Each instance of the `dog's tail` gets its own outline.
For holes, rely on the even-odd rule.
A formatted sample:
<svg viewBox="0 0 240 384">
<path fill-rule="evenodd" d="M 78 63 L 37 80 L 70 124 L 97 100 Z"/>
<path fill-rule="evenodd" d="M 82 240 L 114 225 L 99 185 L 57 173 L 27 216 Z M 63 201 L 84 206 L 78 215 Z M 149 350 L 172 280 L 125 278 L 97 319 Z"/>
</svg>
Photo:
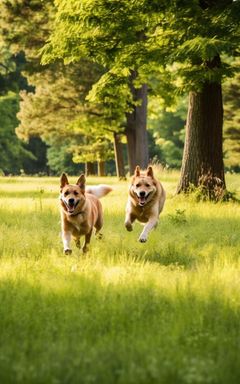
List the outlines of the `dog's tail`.
<svg viewBox="0 0 240 384">
<path fill-rule="evenodd" d="M 86 189 L 86 191 L 87 193 L 95 195 L 98 198 L 100 198 L 106 195 L 113 190 L 112 189 L 110 186 L 102 184 L 101 184 L 97 186 L 88 186 Z"/>
</svg>

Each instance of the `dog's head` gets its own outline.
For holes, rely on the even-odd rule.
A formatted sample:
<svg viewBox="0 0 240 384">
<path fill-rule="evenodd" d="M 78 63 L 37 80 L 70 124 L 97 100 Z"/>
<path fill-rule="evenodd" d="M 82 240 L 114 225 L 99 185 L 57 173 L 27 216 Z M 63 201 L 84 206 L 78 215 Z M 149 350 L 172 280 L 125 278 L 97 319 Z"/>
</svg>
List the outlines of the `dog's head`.
<svg viewBox="0 0 240 384">
<path fill-rule="evenodd" d="M 135 170 L 135 171 L 130 188 L 130 194 L 135 201 L 136 201 L 137 205 L 143 206 L 149 202 L 152 198 L 155 193 L 156 193 L 157 187 L 156 188 L 157 183 L 155 179 L 153 174 L 153 170 L 151 166 L 148 167 L 146 172 L 142 173 L 139 166 L 137 166 Z"/>
<path fill-rule="evenodd" d="M 65 173 L 63 173 L 60 180 L 60 197 L 62 205 L 64 209 L 64 210 L 70 214 L 74 214 L 75 211 L 81 206 L 82 206 L 85 201 L 85 183 L 86 179 L 84 174 L 81 175 L 77 181 L 78 182 L 74 185 L 69 184 L 68 179 Z"/>
</svg>

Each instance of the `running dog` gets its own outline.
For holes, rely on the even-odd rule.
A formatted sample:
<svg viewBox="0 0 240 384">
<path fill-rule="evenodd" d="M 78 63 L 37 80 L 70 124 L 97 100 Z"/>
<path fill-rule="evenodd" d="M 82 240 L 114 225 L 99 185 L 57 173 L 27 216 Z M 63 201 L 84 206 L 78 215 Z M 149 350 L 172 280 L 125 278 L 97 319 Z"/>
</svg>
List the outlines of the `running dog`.
<svg viewBox="0 0 240 384">
<path fill-rule="evenodd" d="M 85 188 L 86 179 L 84 173 L 80 176 L 75 185 L 69 184 L 67 176 L 64 172 L 60 180 L 60 193 L 61 215 L 61 220 L 62 236 L 64 251 L 65 255 L 73 253 L 70 247 L 71 237 L 73 237 L 78 248 L 81 248 L 80 239 L 81 236 L 85 236 L 85 241 L 82 249 L 84 253 L 87 252 L 91 237 L 94 227 L 96 230 L 96 234 L 101 237 L 100 231 L 103 224 L 103 217 L 102 206 L 98 198 L 101 198 L 110 192 L 112 188 L 106 185 L 92 186 L 88 188 Z"/>
<path fill-rule="evenodd" d="M 138 239 L 141 242 L 146 242 L 149 233 L 153 228 L 157 226 L 159 216 L 163 208 L 165 202 L 166 194 L 161 183 L 154 178 L 153 170 L 151 166 L 148 167 L 146 172 L 142 172 L 139 166 L 137 166 L 129 189 L 129 195 L 127 203 L 126 210 L 125 226 L 128 231 L 132 231 L 133 229 L 132 223 L 137 219 L 140 223 L 145 223 L 143 230 Z"/>
</svg>

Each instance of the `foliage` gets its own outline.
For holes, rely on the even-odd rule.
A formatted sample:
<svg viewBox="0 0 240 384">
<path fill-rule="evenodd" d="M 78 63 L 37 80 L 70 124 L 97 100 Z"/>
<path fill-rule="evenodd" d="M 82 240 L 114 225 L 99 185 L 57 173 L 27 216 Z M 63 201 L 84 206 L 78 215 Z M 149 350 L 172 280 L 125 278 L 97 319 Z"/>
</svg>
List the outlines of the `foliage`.
<svg viewBox="0 0 240 384">
<path fill-rule="evenodd" d="M 217 4 L 213 1 L 186 1 L 182 3 L 177 0 L 170 3 L 165 1 L 159 3 L 155 2 L 141 1 L 137 3 L 133 1 L 121 1 L 115 2 L 103 0 L 97 2 L 93 0 L 86 0 L 80 3 L 75 0 L 58 0 L 55 21 L 49 42 L 44 49 L 43 63 L 58 58 L 64 58 L 66 63 L 77 61 L 84 56 L 109 68 L 98 83 L 100 94 L 106 83 L 107 87 L 115 82 L 128 81 L 131 70 L 137 70 L 139 74 L 138 85 L 142 84 L 154 71 L 156 67 L 165 69 L 165 83 L 171 83 L 169 75 L 173 72 L 180 80 L 176 83 L 181 89 L 198 88 L 204 81 L 218 81 L 224 77 L 229 76 L 234 69 L 223 57 L 223 55 L 237 54 L 239 42 L 239 20 L 237 16 L 240 6 L 239 0 L 234 2 L 227 0 Z M 222 63 L 214 67 L 208 64 L 217 56 L 222 56 Z"/>
<path fill-rule="evenodd" d="M 90 105 L 85 99 L 92 85 L 96 82 L 102 71 L 100 67 L 82 59 L 75 66 L 74 64 L 64 67 L 61 62 L 42 67 L 39 60 L 39 49 L 48 35 L 54 13 L 53 0 L 43 3 L 42 1 L 28 2 L 25 10 L 26 4 L 22 1 L 13 1 L 11 5 L 7 2 L 3 2 L 3 36 L 9 43 L 14 51 L 24 50 L 28 61 L 26 68 L 26 73 L 29 83 L 34 86 L 34 92 L 21 92 L 20 112 L 17 116 L 21 122 L 17 130 L 19 137 L 26 139 L 32 136 L 38 136 L 45 140 L 48 145 L 52 145 L 56 135 L 64 140 L 72 141 L 70 148 L 74 148 L 74 140 L 80 142 L 85 134 L 88 138 L 84 143 L 84 151 L 86 156 L 92 156 L 92 143 L 100 137 L 103 143 L 105 135 L 109 136 L 112 132 L 120 130 L 115 111 L 108 105 Z M 14 28 L 9 36 L 6 29 L 15 16 Z M 50 155 L 52 160 L 53 153 L 58 154 L 54 148 Z M 97 157 L 105 152 L 102 150 L 97 152 Z M 113 150 L 107 152 L 111 154 L 113 158 Z M 78 154 L 75 159 L 80 159 Z M 110 144 L 108 138 L 106 144 Z"/>
<path fill-rule="evenodd" d="M 184 132 L 186 113 L 187 113 L 186 98 L 180 98 L 175 101 L 175 106 L 167 107 L 161 101 L 160 97 L 149 97 L 148 125 L 149 129 L 153 135 L 158 151 L 159 159 L 156 155 L 155 160 L 159 161 L 167 167 L 180 167 L 181 163 L 184 141 Z"/>
<path fill-rule="evenodd" d="M 70 149 L 73 142 L 69 139 L 65 139 L 64 143 L 61 139 L 55 140 L 52 139 L 51 144 L 48 149 L 47 152 L 48 165 L 50 169 L 51 174 L 55 174 L 60 175 L 64 171 L 71 175 L 76 175 L 84 172 L 84 168 L 83 164 L 74 163 L 72 158 L 73 156 L 72 152 Z"/>
<path fill-rule="evenodd" d="M 13 11 L 15 3 L 18 9 L 17 14 L 20 10 L 20 3 L 12 1 L 10 2 L 1 2 L 0 9 L 1 28 L 0 33 L 1 38 L 0 43 L 1 60 L 0 67 L 0 89 L 1 95 L 7 99 L 9 91 L 15 92 L 11 94 L 12 99 L 17 101 L 10 104 L 10 98 L 7 108 L 4 112 L 4 116 L 2 116 L 2 122 L 1 129 L 4 134 L 4 138 L 2 142 L 4 146 L 3 154 L 5 160 L 1 159 L 1 163 L 0 167 L 7 167 L 6 173 L 14 173 L 25 172 L 33 174 L 39 172 L 46 173 L 46 145 L 38 138 L 32 137 L 27 144 L 17 138 L 14 131 L 19 122 L 15 116 L 19 110 L 19 98 L 18 96 L 19 90 L 31 91 L 35 90 L 32 86 L 28 84 L 24 71 L 27 70 L 28 64 L 26 60 L 25 54 L 21 48 L 16 49 L 16 45 L 14 48 L 9 35 L 13 36 L 13 31 L 19 22 L 19 14 L 14 16 L 14 24 L 10 16 L 10 21 L 5 11 L 7 6 Z M 26 24 L 26 7 L 25 10 L 25 17 L 24 21 Z M 23 22 L 21 26 L 23 33 Z M 8 21 L 10 26 L 7 26 Z M 7 151 L 7 156 L 4 152 Z M 1 102 L 6 99 L 3 98 Z M 8 116 L 6 119 L 6 113 Z"/>
<path fill-rule="evenodd" d="M 19 141 L 15 133 L 15 128 L 18 123 L 16 116 L 19 107 L 19 103 L 18 98 L 14 93 L 9 93 L 8 95 L 0 97 L 0 167 L 3 172 L 7 174 L 10 173 L 20 173 L 20 170 L 24 168 L 23 166 L 25 159 L 36 160 L 32 153 L 24 148 L 23 143 Z"/>
<path fill-rule="evenodd" d="M 13 92 L 18 93 L 19 89 L 29 89 L 26 78 L 22 74 L 22 72 L 25 67 L 26 62 L 24 56 L 22 52 L 18 54 L 14 55 L 10 53 L 9 48 L 3 44 L 0 39 L 0 52 L 2 60 L 0 63 L 0 94 L 5 95 L 9 91 Z"/>
<path fill-rule="evenodd" d="M 172 223 L 176 225 L 185 224 L 187 223 L 187 221 L 185 213 L 186 210 L 184 209 L 177 209 L 176 208 L 175 213 L 167 215 Z"/>
<path fill-rule="evenodd" d="M 107 121 L 103 110 L 86 102 L 85 98 L 91 84 L 98 74 L 100 70 L 97 66 L 92 65 L 88 62 L 82 60 L 80 64 L 76 65 L 70 65 L 65 68 L 59 62 L 55 67 L 57 74 L 49 69 L 43 73 L 31 76 L 31 80 L 35 85 L 36 89 L 34 93 L 21 92 L 20 110 L 18 117 L 21 122 L 16 130 L 19 137 L 26 138 L 36 135 L 44 139 L 49 145 L 54 147 L 56 142 L 57 147 L 47 151 L 50 157 L 49 165 L 53 165 L 53 171 L 59 170 L 60 163 L 66 166 L 66 158 L 70 161 L 69 167 L 72 171 L 77 168 L 73 165 L 73 161 L 80 163 L 86 161 L 107 160 L 114 157 L 112 146 L 110 139 L 115 128 L 113 120 L 111 124 Z M 62 150 L 58 152 L 60 144 L 60 141 L 64 148 L 68 147 L 66 157 Z M 54 160 L 53 155 L 57 156 L 62 152 L 62 157 Z"/>
<path fill-rule="evenodd" d="M 9 45 L 12 52 L 15 53 L 24 52 L 27 59 L 28 64 L 31 64 L 27 67 L 28 72 L 32 72 L 41 71 L 41 67 L 39 61 L 39 54 L 37 54 L 37 50 L 39 50 L 46 40 L 46 35 L 50 32 L 52 19 L 54 15 L 54 0 L 1 0 L 1 7 L 0 19 L 1 25 L 1 35 L 3 40 Z"/>
<path fill-rule="evenodd" d="M 11 67 L 11 73 L 16 57 L 24 70 L 29 82 L 32 86 L 32 92 L 22 92 L 21 112 L 18 116 L 21 121 L 17 131 L 21 137 L 40 136 L 50 145 L 54 145 L 56 135 L 69 142 L 75 161 L 83 161 L 90 158 L 112 157 L 112 132 L 124 132 L 126 126 L 125 113 L 133 110 L 139 102 L 132 98 L 130 78 L 133 72 L 138 73 L 133 84 L 137 88 L 147 81 L 150 95 L 149 120 L 152 154 L 162 163 L 179 168 L 183 144 L 183 130 L 185 118 L 181 115 L 184 108 L 180 105 L 176 111 L 167 109 L 166 105 L 172 105 L 178 96 L 189 90 L 199 90 L 205 81 L 220 81 L 233 74 L 237 67 L 236 62 L 229 60 L 231 56 L 239 54 L 239 22 L 240 2 L 227 0 L 173 1 L 140 1 L 84 0 L 80 2 L 76 0 L 56 0 L 55 7 L 53 0 L 2 0 L 0 8 L 1 33 L 3 44 L 0 48 L 3 62 Z M 225 145 L 227 160 L 226 164 L 237 169 L 238 160 L 236 134 L 236 120 L 233 127 L 225 127 L 226 136 Z M 53 154 L 58 154 L 57 146 L 50 155 L 52 164 L 54 163 Z M 45 66 L 40 65 L 40 49 L 43 53 L 42 60 Z M 234 153 L 235 159 L 229 160 L 230 155 Z M 229 148 L 233 146 L 234 137 L 234 152 Z M 68 65 L 64 67 L 62 60 Z M 79 144 L 83 148 L 79 152 Z"/>
<path fill-rule="evenodd" d="M 224 140 L 225 162 L 226 167 L 236 171 L 240 170 L 240 111 L 240 75 L 238 71 L 233 78 L 228 80 L 224 85 L 223 91 L 224 101 Z M 236 64 L 239 68 L 240 63 L 238 60 Z"/>
<path fill-rule="evenodd" d="M 23 163 L 23 169 L 25 174 L 29 174 L 31 175 L 38 174 L 42 174 L 46 175 L 49 174 L 49 169 L 47 165 L 47 147 L 45 143 L 38 137 L 32 136 L 28 141 L 23 143 L 24 147 L 33 154 L 35 158 L 33 161 L 29 161 L 29 159 L 24 160 Z"/>
<path fill-rule="evenodd" d="M 171 17 L 172 11 L 170 8 L 170 23 L 167 27 L 172 33 L 173 44 L 172 55 L 169 61 L 174 63 L 174 72 L 179 78 L 178 86 L 184 90 L 196 90 L 202 86 L 205 82 L 221 82 L 223 78 L 229 77 L 236 69 L 234 63 L 229 62 L 228 57 L 234 55 L 238 55 L 238 45 L 240 29 L 239 26 L 240 21 L 238 16 L 240 8 L 240 2 L 225 0 L 218 2 L 214 0 L 206 1 L 186 1 L 181 4 L 178 0 L 174 2 L 174 17 Z M 221 60 L 217 60 L 220 56 Z"/>
</svg>

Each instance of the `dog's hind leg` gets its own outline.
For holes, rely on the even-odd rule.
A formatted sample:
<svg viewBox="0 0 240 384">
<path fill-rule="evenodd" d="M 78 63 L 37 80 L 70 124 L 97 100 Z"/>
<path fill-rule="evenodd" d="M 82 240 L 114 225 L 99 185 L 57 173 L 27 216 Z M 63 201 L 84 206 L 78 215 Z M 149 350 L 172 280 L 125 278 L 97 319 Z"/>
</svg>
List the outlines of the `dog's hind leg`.
<svg viewBox="0 0 240 384">
<path fill-rule="evenodd" d="M 80 238 L 76 238 L 75 241 L 76 246 L 77 248 L 81 248 Z"/>
<path fill-rule="evenodd" d="M 95 225 L 96 232 L 95 235 L 97 239 L 102 239 L 103 236 L 101 232 L 100 231 L 102 228 L 103 224 L 103 220 L 102 216 L 99 216 Z"/>
<path fill-rule="evenodd" d="M 88 234 L 85 235 L 85 239 L 84 244 L 82 249 L 85 254 L 88 250 L 88 245 L 89 245 L 92 233 L 92 229 Z"/>
</svg>

